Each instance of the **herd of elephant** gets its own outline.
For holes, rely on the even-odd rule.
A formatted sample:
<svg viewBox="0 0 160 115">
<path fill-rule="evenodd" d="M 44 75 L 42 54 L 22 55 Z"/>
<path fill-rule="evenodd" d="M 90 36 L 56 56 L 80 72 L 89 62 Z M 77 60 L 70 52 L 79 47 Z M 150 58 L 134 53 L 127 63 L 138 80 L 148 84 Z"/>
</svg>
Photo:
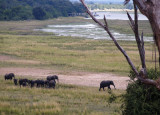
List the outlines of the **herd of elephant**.
<svg viewBox="0 0 160 115">
<path fill-rule="evenodd" d="M 38 80 L 40 79 L 34 80 L 29 80 L 25 78 L 23 79 L 19 79 L 19 80 L 15 78 L 15 77 L 14 73 L 8 73 L 10 74 L 5 74 L 4 79 L 7 80 L 11 80 L 13 79 L 14 84 L 17 85 L 19 84 L 21 88 L 21 86 L 25 87 L 26 86 L 30 86 L 31 88 L 35 86 L 38 87 L 54 88 L 55 88 L 56 84 L 56 80 L 59 81 L 58 77 L 57 75 L 47 76 L 46 80 Z M 111 90 L 110 85 L 113 85 L 115 89 L 115 87 L 114 82 L 110 80 L 106 80 L 108 81 L 102 81 L 100 84 L 99 92 L 100 91 L 102 87 L 104 92 L 105 91 L 104 88 L 107 87 L 108 87 L 109 90 Z"/>
<path fill-rule="evenodd" d="M 12 80 L 13 79 L 14 84 L 17 85 L 19 84 L 20 88 L 22 85 L 23 87 L 28 86 L 32 87 L 31 88 L 35 86 L 38 87 L 53 88 L 55 88 L 56 84 L 56 79 L 58 82 L 58 76 L 57 75 L 47 76 L 46 80 L 39 80 L 41 79 L 34 80 L 30 80 L 25 78 L 21 79 L 17 80 L 19 79 L 16 79 L 14 73 L 8 73 L 10 74 L 5 74 L 4 79 L 7 80 Z"/>
</svg>

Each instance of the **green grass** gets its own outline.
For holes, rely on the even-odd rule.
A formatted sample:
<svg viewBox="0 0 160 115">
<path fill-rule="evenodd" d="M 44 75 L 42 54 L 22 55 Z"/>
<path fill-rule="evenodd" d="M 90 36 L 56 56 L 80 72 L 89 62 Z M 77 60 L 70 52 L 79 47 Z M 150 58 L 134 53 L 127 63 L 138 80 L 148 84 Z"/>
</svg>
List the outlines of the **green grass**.
<svg viewBox="0 0 160 115">
<path fill-rule="evenodd" d="M 88 39 L 73 37 L 67 37 L 55 36 L 54 34 L 34 31 L 32 30 L 36 28 L 41 28 L 49 24 L 65 24 L 73 22 L 73 23 L 77 23 L 87 21 L 80 18 L 60 18 L 58 19 L 49 20 L 43 21 L 32 21 L 4 22 L 0 22 L 0 54 L 5 55 L 14 56 L 15 58 L 31 60 L 39 61 L 41 63 L 31 64 L 14 62 L 0 61 L 0 67 L 13 66 L 13 67 L 17 66 L 22 67 L 27 66 L 32 67 L 49 68 L 56 69 L 64 71 L 70 71 L 75 70 L 91 72 L 109 72 L 121 75 L 128 75 L 129 70 L 129 66 L 124 57 L 118 49 L 115 46 L 112 41 L 104 40 L 96 40 Z M 138 55 L 136 43 L 135 42 L 119 41 L 120 45 L 122 45 L 129 55 L 136 66 L 140 66 L 140 60 Z M 152 61 L 152 43 L 145 43 L 146 51 L 146 61 L 149 67 L 154 67 L 154 63 Z M 122 27 L 122 23 L 124 27 L 128 26 L 126 21 L 114 21 L 114 23 L 110 19 L 110 25 L 116 27 Z M 142 24 L 147 25 L 145 20 Z M 113 24 L 118 24 L 117 26 Z M 148 31 L 150 30 L 145 30 Z"/>
<path fill-rule="evenodd" d="M 112 41 L 102 40 L 81 39 L 68 37 L 48 36 L 18 35 L 0 35 L 0 54 L 13 56 L 22 59 L 33 60 L 41 62 L 42 63 L 35 64 L 29 65 L 31 64 L 25 64 L 12 62 L 6 62 L 0 61 L 0 65 L 1 67 L 8 66 L 25 66 L 42 67 L 46 67 L 65 70 L 78 70 L 96 72 L 110 72 L 122 75 L 127 75 L 129 70 L 129 66 L 124 57 L 114 45 Z M 131 58 L 136 65 L 137 66 L 141 65 L 140 64 L 139 58 L 136 45 L 135 46 L 135 42 L 127 42 L 121 41 L 120 44 L 124 47 Z M 151 50 L 152 46 L 150 43 L 146 43 L 146 48 L 149 48 L 146 52 L 146 59 L 150 62 L 152 61 L 151 58 Z M 151 65 L 149 66 L 154 66 L 154 63 L 148 63 Z"/>
<path fill-rule="evenodd" d="M 129 25 L 129 21 L 119 20 L 114 21 L 116 20 L 109 20 L 108 23 L 109 27 L 114 30 L 124 34 L 132 34 L 133 36 L 133 32 L 130 26 Z M 145 21 L 143 20 L 139 20 L 139 24 L 138 22 L 139 26 L 139 33 L 141 34 L 143 31 L 144 35 L 145 36 L 152 36 L 153 35 L 150 24 L 149 23 L 146 19 Z"/>
<path fill-rule="evenodd" d="M 84 20 L 81 18 L 59 18 L 57 19 L 48 20 L 42 21 L 22 21 L 0 22 L 0 56 L 7 56 L 12 59 L 4 60 L 0 60 L 0 68 L 7 67 L 28 67 L 49 69 L 58 70 L 63 74 L 66 72 L 70 73 L 73 71 L 100 72 L 108 72 L 120 75 L 128 75 L 129 71 L 129 66 L 124 57 L 118 49 L 115 46 L 112 41 L 104 40 L 97 40 L 87 39 L 75 37 L 68 37 L 56 36 L 51 33 L 46 33 L 37 31 L 33 31 L 33 29 L 42 28 L 50 24 L 59 24 L 76 23 L 88 21 L 93 22 L 89 20 Z M 86 87 L 81 87 L 70 85 L 58 84 L 55 90 L 50 89 L 38 88 L 34 88 L 32 89 L 28 87 L 24 88 L 19 88 L 18 86 L 14 86 L 12 81 L 5 81 L 1 75 L 0 78 L 0 115 L 7 115 L 9 114 L 14 115 L 47 115 L 58 114 L 63 115 L 80 114 L 80 115 L 84 114 L 99 115 L 103 114 L 105 115 L 120 114 L 120 107 L 121 103 L 118 99 L 109 106 L 108 104 L 110 95 L 106 92 L 100 91 L 99 93 L 98 88 Z M 137 47 L 135 42 L 123 41 L 119 41 L 120 45 L 124 48 L 134 63 L 136 67 L 140 65 L 140 61 L 139 56 L 137 51 Z M 110 28 L 114 29 L 123 33 L 134 34 L 128 29 L 128 25 L 127 21 L 109 21 Z M 146 55 L 146 59 L 147 67 L 155 67 L 152 59 L 152 44 L 147 42 L 145 43 Z M 145 28 L 144 32 L 147 32 L 148 36 L 152 35 L 150 29 L 144 27 L 149 27 L 148 23 L 145 21 L 139 23 L 145 26 L 139 29 Z M 113 92 L 117 97 L 126 91 L 121 90 L 114 90 Z M 26 60 L 34 61 L 30 63 Z"/>
<path fill-rule="evenodd" d="M 39 88 L 35 87 L 31 89 L 30 87 L 24 87 L 20 88 L 19 86 L 14 86 L 13 81 L 5 81 L 1 75 L 0 78 L 0 83 L 1 81 L 0 88 L 0 114 L 3 115 L 51 115 L 55 114 L 60 115 L 81 115 L 83 114 L 88 115 L 86 114 L 95 115 L 118 115 L 120 112 L 120 107 L 121 103 L 119 99 L 116 100 L 116 101 L 109 105 L 109 99 L 110 95 L 107 91 L 103 91 L 99 92 L 98 89 L 99 88 L 82 87 L 71 85 L 57 84 L 55 89 Z M 114 90 L 112 91 L 116 96 L 120 96 L 125 91 L 118 90 Z"/>
</svg>

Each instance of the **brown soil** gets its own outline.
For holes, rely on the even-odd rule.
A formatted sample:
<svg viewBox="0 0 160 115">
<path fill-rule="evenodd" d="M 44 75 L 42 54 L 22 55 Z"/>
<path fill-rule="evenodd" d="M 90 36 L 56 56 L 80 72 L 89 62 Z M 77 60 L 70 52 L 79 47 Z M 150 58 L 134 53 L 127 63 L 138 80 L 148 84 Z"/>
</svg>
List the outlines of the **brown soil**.
<svg viewBox="0 0 160 115">
<path fill-rule="evenodd" d="M 129 78 L 127 77 L 123 77 L 111 74 L 105 73 L 97 73 L 79 72 L 73 72 L 65 74 L 62 74 L 58 71 L 56 71 L 48 69 L 30 68 L 8 67 L 2 67 L 4 68 L 0 68 L 0 75 L 4 76 L 7 73 L 13 73 L 17 76 L 33 77 L 37 79 L 46 79 L 46 76 L 56 74 L 59 76 L 59 82 L 62 83 L 67 84 L 71 84 L 85 86 L 99 87 L 100 82 L 103 80 L 113 80 L 117 89 L 126 89 L 128 82 Z M 0 61 L 6 61 L 13 60 L 11 61 L 16 61 L 18 60 L 7 56 L 1 56 L 0 54 Z M 35 63 L 32 61 L 28 61 L 29 63 Z M 21 60 L 18 61 L 22 61 L 27 62 L 27 61 Z M 111 88 L 113 88 L 112 85 Z"/>
</svg>

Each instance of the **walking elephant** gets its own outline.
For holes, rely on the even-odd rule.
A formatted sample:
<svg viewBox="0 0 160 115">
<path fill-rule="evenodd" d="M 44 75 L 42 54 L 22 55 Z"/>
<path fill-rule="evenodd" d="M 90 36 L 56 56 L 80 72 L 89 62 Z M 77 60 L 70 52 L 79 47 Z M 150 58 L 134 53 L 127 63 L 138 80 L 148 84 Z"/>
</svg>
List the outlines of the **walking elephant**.
<svg viewBox="0 0 160 115">
<path fill-rule="evenodd" d="M 102 81 L 100 84 L 99 92 L 100 91 L 102 87 L 104 92 L 104 87 L 109 87 L 107 88 L 111 90 L 110 85 L 113 85 L 115 89 L 115 86 L 113 82 L 114 81 L 109 80 L 105 81 Z"/>
<path fill-rule="evenodd" d="M 47 76 L 47 80 L 49 81 L 54 80 L 60 81 L 59 80 L 57 75 L 53 75 L 51 76 Z"/>
</svg>

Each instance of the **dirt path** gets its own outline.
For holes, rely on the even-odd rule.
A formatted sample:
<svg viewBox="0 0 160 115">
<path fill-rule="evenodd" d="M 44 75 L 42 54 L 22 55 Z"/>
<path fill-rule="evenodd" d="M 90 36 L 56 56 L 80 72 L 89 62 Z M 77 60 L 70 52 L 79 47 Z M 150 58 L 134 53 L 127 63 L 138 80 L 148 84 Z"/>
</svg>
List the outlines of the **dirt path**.
<svg viewBox="0 0 160 115">
<path fill-rule="evenodd" d="M 80 85 L 84 86 L 88 86 L 99 87 L 100 82 L 103 80 L 113 80 L 117 89 L 126 89 L 127 84 L 129 83 L 126 81 L 130 79 L 127 77 L 122 77 L 111 74 L 103 73 L 88 73 L 82 72 L 84 73 L 74 72 L 74 75 L 73 73 L 65 75 L 61 74 L 58 74 L 60 83 L 69 84 Z M 56 74 L 56 72 L 52 70 L 43 69 L 33 68 L 0 68 L 0 75 L 4 75 L 11 72 L 15 73 L 15 75 L 20 76 L 24 76 L 28 77 L 28 76 L 41 79 L 45 79 L 47 77 L 45 76 Z M 111 87 L 112 89 L 112 86 Z"/>
<path fill-rule="evenodd" d="M 122 77 L 111 74 L 105 73 L 97 73 L 79 72 L 73 72 L 65 74 L 59 74 L 62 72 L 53 70 L 45 69 L 33 68 L 29 68 L 11 67 L 2 67 L 4 68 L 0 68 L 0 75 L 3 76 L 7 73 L 11 73 L 11 72 L 18 76 L 29 77 L 33 77 L 37 79 L 46 79 L 46 76 L 50 75 L 54 75 L 55 74 L 59 76 L 59 79 L 60 83 L 69 84 L 71 84 L 85 86 L 99 87 L 100 82 L 103 80 L 113 80 L 117 89 L 126 89 L 128 82 L 129 78 L 127 77 Z M 21 63 L 25 63 L 32 64 L 38 63 L 40 62 L 29 60 L 25 60 L 19 59 L 9 56 L 4 55 L 0 55 L 0 61 L 15 62 Z M 112 89 L 112 86 L 111 87 Z"/>
</svg>

